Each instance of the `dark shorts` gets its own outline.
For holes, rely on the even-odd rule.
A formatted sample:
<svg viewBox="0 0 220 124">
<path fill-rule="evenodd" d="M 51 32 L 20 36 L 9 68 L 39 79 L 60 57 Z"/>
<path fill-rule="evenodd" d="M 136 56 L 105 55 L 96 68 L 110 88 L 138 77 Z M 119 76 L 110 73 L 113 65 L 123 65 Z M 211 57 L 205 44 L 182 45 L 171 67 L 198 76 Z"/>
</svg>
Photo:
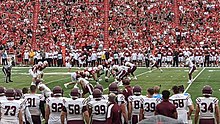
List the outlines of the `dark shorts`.
<svg viewBox="0 0 220 124">
<path fill-rule="evenodd" d="M 32 115 L 31 117 L 32 117 L 33 124 L 41 124 L 41 117 L 36 115 Z"/>
<path fill-rule="evenodd" d="M 67 121 L 67 124 L 85 124 L 83 120 L 69 120 L 71 121 Z"/>
<path fill-rule="evenodd" d="M 130 73 L 134 73 L 134 71 L 138 68 L 135 66 L 134 65 L 131 69 Z"/>
<path fill-rule="evenodd" d="M 133 115 L 132 118 L 132 124 L 137 124 L 139 119 L 138 120 L 138 115 Z"/>
<path fill-rule="evenodd" d="M 93 91 L 93 86 L 90 84 L 88 84 L 88 86 L 87 84 L 85 88 L 83 88 L 83 94 L 85 94 L 89 93 L 91 96 Z"/>
<path fill-rule="evenodd" d="M 92 120 L 92 123 L 90 124 L 107 124 L 107 122 L 106 121 L 102 121 Z"/>
<path fill-rule="evenodd" d="M 120 72 L 119 71 L 118 75 L 120 79 L 123 79 L 127 74 L 128 73 L 124 70 Z"/>
<path fill-rule="evenodd" d="M 157 62 L 153 64 L 152 67 L 153 68 L 154 67 L 159 68 L 158 63 L 159 62 Z"/>
<path fill-rule="evenodd" d="M 215 124 L 215 119 L 213 118 L 211 119 L 201 119 L 199 120 L 199 124 Z"/>
</svg>

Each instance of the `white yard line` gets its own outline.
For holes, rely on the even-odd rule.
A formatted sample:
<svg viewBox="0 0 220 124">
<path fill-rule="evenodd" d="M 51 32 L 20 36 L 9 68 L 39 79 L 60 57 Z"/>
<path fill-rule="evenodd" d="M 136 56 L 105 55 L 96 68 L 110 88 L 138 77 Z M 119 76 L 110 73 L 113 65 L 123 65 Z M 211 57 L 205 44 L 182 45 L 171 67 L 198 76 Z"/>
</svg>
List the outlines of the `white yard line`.
<svg viewBox="0 0 220 124">
<path fill-rule="evenodd" d="M 46 73 L 44 71 L 44 75 L 70 75 L 72 73 L 70 73 L 66 72 L 68 73 L 64 72 L 60 72 Z M 15 74 L 27 75 L 31 75 L 28 73 L 12 73 Z"/>
<path fill-rule="evenodd" d="M 200 75 L 206 68 L 205 66 L 196 76 L 192 81 L 187 87 L 184 92 L 185 93 L 186 93 L 188 89 L 189 89 L 192 84 Z"/>
</svg>

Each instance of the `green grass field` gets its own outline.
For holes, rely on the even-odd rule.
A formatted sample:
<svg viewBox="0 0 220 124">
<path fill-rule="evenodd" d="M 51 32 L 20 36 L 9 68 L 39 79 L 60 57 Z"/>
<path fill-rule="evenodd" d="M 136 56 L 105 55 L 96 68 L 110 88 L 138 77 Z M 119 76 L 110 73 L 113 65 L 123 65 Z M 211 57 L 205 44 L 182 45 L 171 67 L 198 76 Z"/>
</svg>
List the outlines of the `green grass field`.
<svg viewBox="0 0 220 124">
<path fill-rule="evenodd" d="M 135 73 L 138 79 L 139 80 L 132 80 L 131 84 L 132 86 L 136 85 L 140 85 L 142 87 L 143 95 L 146 94 L 146 89 L 150 87 L 152 87 L 156 85 L 161 85 L 161 91 L 165 89 L 170 89 L 175 85 L 179 85 L 183 84 L 187 90 L 186 92 L 190 93 L 192 97 L 193 101 L 195 101 L 196 97 L 201 96 L 201 90 L 204 85 L 211 85 L 214 91 L 213 95 L 218 97 L 219 99 L 220 93 L 218 89 L 220 88 L 220 83 L 218 82 L 220 79 L 219 74 L 220 76 L 220 69 L 218 68 L 199 68 L 194 72 L 193 76 L 195 79 L 192 85 L 188 86 L 187 82 L 188 80 L 188 68 L 163 68 L 163 73 L 162 73 L 158 70 L 154 70 L 151 72 L 146 68 L 138 68 Z M 71 81 L 70 78 L 70 74 L 67 73 L 67 68 L 46 68 L 44 71 L 45 75 L 44 76 L 44 82 L 48 87 L 52 89 L 53 87 L 58 85 L 64 88 L 65 92 L 64 91 L 65 96 L 69 96 L 68 95 L 73 86 L 70 86 L 66 89 L 63 84 Z M 5 86 L 7 88 L 18 88 L 29 87 L 31 83 L 31 76 L 27 74 L 29 68 L 15 67 L 12 70 L 12 79 L 14 82 L 8 84 L 4 83 L 4 76 L 2 72 L 0 75 L 0 84 L 1 86 Z M 103 81 L 99 82 L 104 86 L 102 87 L 107 88 L 110 82 L 114 81 L 113 80 L 112 77 L 108 83 L 104 82 L 104 74 L 102 77 Z M 91 81 L 92 84 L 95 85 L 95 81 Z M 76 69 L 72 69 L 71 72 L 76 71 Z M 107 89 L 105 92 L 107 93 Z"/>
<path fill-rule="evenodd" d="M 136 80 L 132 80 L 131 83 L 132 86 L 137 85 L 141 86 L 142 88 L 143 93 L 141 94 L 145 95 L 146 93 L 146 89 L 150 87 L 152 87 L 156 85 L 161 85 L 161 91 L 165 89 L 170 89 L 175 85 L 184 85 L 187 92 L 191 94 L 193 101 L 195 105 L 195 99 L 199 96 L 201 96 L 201 89 L 202 89 L 204 85 L 211 85 L 214 91 L 213 96 L 220 98 L 220 90 L 219 92 L 220 85 L 219 80 L 220 82 L 220 68 L 199 68 L 194 72 L 193 76 L 195 80 L 194 80 L 192 84 L 187 84 L 188 78 L 188 68 L 163 68 L 163 73 L 162 73 L 158 70 L 154 70 L 151 72 L 146 68 L 138 68 L 135 73 L 138 79 Z M 73 85 L 68 87 L 67 89 L 65 88 L 63 84 L 71 81 L 70 78 L 70 73 L 67 73 L 67 68 L 46 68 L 44 71 L 44 83 L 51 89 L 55 86 L 59 85 L 60 86 L 64 89 L 64 95 L 66 96 L 70 96 L 68 95 L 73 87 Z M 29 68 L 15 67 L 12 70 L 12 79 L 14 82 L 6 84 L 4 81 L 4 77 L 3 73 L 0 73 L 0 86 L 4 86 L 7 88 L 18 88 L 29 87 L 31 83 L 31 77 L 28 73 Z M 108 88 L 109 83 L 115 80 L 111 78 L 108 83 L 104 82 L 104 74 L 102 77 L 103 80 L 100 82 L 103 86 L 106 89 Z M 72 72 L 78 70 L 76 69 L 71 69 Z M 95 85 L 95 81 L 91 81 L 92 84 Z M 105 94 L 109 91 L 105 90 Z"/>
</svg>

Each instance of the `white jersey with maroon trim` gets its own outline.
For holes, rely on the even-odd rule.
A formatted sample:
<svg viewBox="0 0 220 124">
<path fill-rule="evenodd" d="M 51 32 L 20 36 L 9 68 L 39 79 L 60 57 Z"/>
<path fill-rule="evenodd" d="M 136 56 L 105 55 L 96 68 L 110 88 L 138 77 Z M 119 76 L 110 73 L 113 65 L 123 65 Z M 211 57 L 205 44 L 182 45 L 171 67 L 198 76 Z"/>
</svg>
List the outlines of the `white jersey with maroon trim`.
<svg viewBox="0 0 220 124">
<path fill-rule="evenodd" d="M 193 104 L 191 99 L 190 97 L 183 94 L 175 94 L 173 95 L 169 98 L 170 102 L 174 104 L 175 105 L 177 109 L 176 109 L 178 114 L 178 118 L 177 119 L 182 122 L 184 123 L 188 123 L 188 116 L 187 118 L 188 107 L 192 105 Z"/>
<path fill-rule="evenodd" d="M 87 103 L 96 99 L 93 98 L 93 95 L 89 95 L 85 100 L 85 103 Z M 108 100 L 108 95 L 102 95 L 102 99 L 104 100 Z"/>
<path fill-rule="evenodd" d="M 7 100 L 6 96 L 0 96 L 0 101 Z"/>
<path fill-rule="evenodd" d="M 63 108 L 63 106 L 64 98 L 62 97 L 50 97 L 46 100 L 46 104 L 49 106 L 50 112 L 48 123 L 49 124 L 60 124 L 61 120 L 60 119 L 60 115 Z"/>
<path fill-rule="evenodd" d="M 126 97 L 122 94 L 118 94 L 116 99 L 119 106 L 120 105 L 124 103 L 127 104 L 125 98 Z"/>
<path fill-rule="evenodd" d="M 27 108 L 28 107 L 31 114 L 32 115 L 37 115 L 37 116 L 41 115 L 40 104 L 40 102 L 45 100 L 44 96 L 41 94 L 24 94 L 24 98 L 26 103 Z"/>
<path fill-rule="evenodd" d="M 198 97 L 196 100 L 196 104 L 199 106 L 200 110 L 199 118 L 202 119 L 210 119 L 215 118 L 215 106 L 218 105 L 219 100 L 215 97 L 208 97 L 210 98 L 202 97 Z"/>
<path fill-rule="evenodd" d="M 78 98 L 74 100 L 70 98 L 66 98 L 65 100 L 64 98 L 64 107 L 66 108 L 67 116 L 66 115 L 67 121 L 74 120 L 83 120 L 83 111 L 84 111 L 86 107 L 85 100 L 84 98 Z"/>
<path fill-rule="evenodd" d="M 144 113 L 144 118 L 148 118 L 154 116 L 154 113 L 156 109 L 157 103 L 158 105 L 161 101 L 161 99 L 157 98 L 149 98 L 145 96 L 141 101 L 141 107 L 144 111 L 143 115 Z"/>
<path fill-rule="evenodd" d="M 21 109 L 22 113 L 23 122 L 25 122 L 25 117 L 27 121 L 31 124 L 33 124 L 31 114 L 28 107 L 27 108 L 27 103 L 26 99 L 20 99 L 20 100 L 22 104 L 21 103 L 22 107 Z"/>
<path fill-rule="evenodd" d="M 139 115 L 141 107 L 141 100 L 142 100 L 144 96 L 140 95 L 140 96 L 131 95 L 133 96 L 129 96 L 128 99 L 128 103 L 129 101 L 132 105 L 132 115 Z"/>
<path fill-rule="evenodd" d="M 188 59 L 187 57 L 186 62 L 185 64 L 189 67 L 192 68 L 194 65 L 191 59 L 189 58 Z"/>
<path fill-rule="evenodd" d="M 136 65 L 130 62 L 126 62 L 125 65 L 126 66 L 130 67 L 131 68 L 132 68 Z"/>
<path fill-rule="evenodd" d="M 0 123 L 3 124 L 18 124 L 19 122 L 18 114 L 22 107 L 22 102 L 18 100 L 5 100 L 0 102 L 1 112 L 1 119 Z"/>
<path fill-rule="evenodd" d="M 91 120 L 104 121 L 106 121 L 107 110 L 108 104 L 108 100 L 100 99 L 102 100 L 96 101 L 98 100 L 93 100 L 88 103 L 89 109 L 93 110 L 92 111 L 92 113 L 90 114 L 92 114 L 91 118 L 92 116 Z"/>
</svg>

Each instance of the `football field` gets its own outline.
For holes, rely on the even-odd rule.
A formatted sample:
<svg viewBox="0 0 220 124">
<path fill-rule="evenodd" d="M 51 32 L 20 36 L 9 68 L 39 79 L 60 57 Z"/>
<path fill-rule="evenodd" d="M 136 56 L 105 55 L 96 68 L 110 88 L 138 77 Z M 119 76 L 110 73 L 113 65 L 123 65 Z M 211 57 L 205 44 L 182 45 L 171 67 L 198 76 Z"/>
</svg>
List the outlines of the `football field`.
<svg viewBox="0 0 220 124">
<path fill-rule="evenodd" d="M 142 67 L 137 69 L 135 73 L 138 79 L 136 80 L 132 80 L 131 83 L 132 86 L 137 85 L 141 86 L 142 88 L 143 95 L 147 94 L 146 93 L 146 89 L 150 87 L 152 87 L 156 85 L 161 85 L 161 91 L 165 89 L 170 89 L 175 85 L 184 85 L 186 92 L 190 93 L 192 97 L 193 101 L 195 101 L 196 97 L 201 96 L 201 89 L 202 89 L 204 85 L 208 85 L 212 86 L 213 90 L 213 95 L 219 98 L 220 94 L 219 87 L 220 89 L 220 68 L 197 68 L 197 69 L 193 74 L 194 79 L 195 79 L 192 84 L 187 84 L 188 78 L 188 68 L 163 68 L 163 73 L 162 73 L 158 70 L 154 69 L 151 71 L 146 68 Z M 65 88 L 63 84 L 71 81 L 70 77 L 70 73 L 75 71 L 77 70 L 77 68 L 73 68 L 69 74 L 67 71 L 67 68 L 54 68 L 56 67 L 49 68 L 49 67 L 44 70 L 44 83 L 51 89 L 55 86 L 59 85 L 60 86 L 64 89 L 64 95 L 67 97 L 73 87 L 73 85 L 69 85 L 69 87 Z M 4 82 L 4 77 L 3 73 L 0 73 L 0 86 L 4 86 L 7 88 L 18 88 L 22 89 L 24 87 L 29 87 L 31 83 L 31 77 L 28 73 L 29 68 L 27 67 L 13 67 L 12 70 L 12 80 L 15 82 L 8 83 L 8 84 Z M 109 92 L 108 91 L 107 89 L 109 84 L 115 79 L 111 78 L 109 82 L 105 82 L 104 79 L 104 75 L 102 75 L 102 81 L 100 81 L 100 85 L 101 83 L 105 89 L 105 93 Z M 94 85 L 95 85 L 95 81 L 89 81 Z"/>
</svg>

